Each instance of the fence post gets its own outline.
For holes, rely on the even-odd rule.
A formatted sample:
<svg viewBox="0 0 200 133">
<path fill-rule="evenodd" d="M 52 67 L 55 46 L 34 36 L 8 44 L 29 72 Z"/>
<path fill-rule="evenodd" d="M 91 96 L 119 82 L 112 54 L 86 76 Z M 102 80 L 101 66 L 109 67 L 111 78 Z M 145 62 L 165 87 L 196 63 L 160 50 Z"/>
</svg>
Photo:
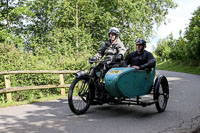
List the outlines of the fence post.
<svg viewBox="0 0 200 133">
<path fill-rule="evenodd" d="M 8 75 L 4 75 L 5 85 L 6 88 L 10 88 L 11 87 L 10 76 Z M 12 101 L 12 97 L 11 93 L 6 93 L 7 101 Z"/>
<path fill-rule="evenodd" d="M 60 85 L 64 85 L 64 75 L 63 74 L 59 74 L 60 76 Z M 61 88 L 61 95 L 65 95 L 65 88 Z"/>
</svg>

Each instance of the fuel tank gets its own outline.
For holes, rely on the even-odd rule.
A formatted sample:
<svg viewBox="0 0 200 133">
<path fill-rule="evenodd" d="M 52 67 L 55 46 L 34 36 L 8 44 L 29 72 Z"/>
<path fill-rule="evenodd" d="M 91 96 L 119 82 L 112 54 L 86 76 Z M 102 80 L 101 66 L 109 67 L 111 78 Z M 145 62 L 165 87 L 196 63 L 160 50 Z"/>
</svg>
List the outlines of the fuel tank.
<svg viewBox="0 0 200 133">
<path fill-rule="evenodd" d="M 113 68 L 109 70 L 106 74 L 104 79 L 105 81 L 105 85 L 106 89 L 110 94 L 111 95 L 115 97 L 124 97 L 133 98 L 137 96 L 141 96 L 150 93 L 153 86 L 153 84 L 155 76 L 155 68 L 151 71 L 141 70 L 137 70 L 133 68 L 127 67 L 121 67 L 119 68 Z"/>
</svg>

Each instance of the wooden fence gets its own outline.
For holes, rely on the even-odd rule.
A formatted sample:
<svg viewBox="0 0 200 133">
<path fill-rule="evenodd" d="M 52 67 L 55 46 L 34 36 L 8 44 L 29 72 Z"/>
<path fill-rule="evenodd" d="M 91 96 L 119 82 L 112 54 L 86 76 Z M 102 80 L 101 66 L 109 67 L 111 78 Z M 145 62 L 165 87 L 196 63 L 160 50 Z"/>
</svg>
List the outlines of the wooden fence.
<svg viewBox="0 0 200 133">
<path fill-rule="evenodd" d="M 61 95 L 65 95 L 65 89 L 63 88 L 67 88 L 71 85 L 69 84 L 65 84 L 64 81 L 64 74 L 74 74 L 78 71 L 64 70 L 65 71 L 50 70 L 37 70 L 29 71 L 31 70 L 28 70 L 24 71 L 8 71 L 0 72 L 0 75 L 4 75 L 5 85 L 6 88 L 4 88 L 0 89 L 0 94 L 2 93 L 6 93 L 7 102 L 8 101 L 12 101 L 12 97 L 11 92 L 17 91 L 28 90 L 40 89 L 55 88 L 61 88 Z M 59 74 L 60 84 L 58 85 L 47 85 L 31 86 L 14 87 L 11 87 L 10 74 Z"/>
</svg>

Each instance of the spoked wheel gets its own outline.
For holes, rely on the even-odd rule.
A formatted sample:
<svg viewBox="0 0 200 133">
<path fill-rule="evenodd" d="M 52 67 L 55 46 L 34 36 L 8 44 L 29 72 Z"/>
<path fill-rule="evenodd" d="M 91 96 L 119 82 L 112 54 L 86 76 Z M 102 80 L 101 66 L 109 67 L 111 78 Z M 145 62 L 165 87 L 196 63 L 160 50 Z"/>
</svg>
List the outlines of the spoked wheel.
<svg viewBox="0 0 200 133">
<path fill-rule="evenodd" d="M 89 94 L 90 96 L 89 84 L 87 79 L 82 79 L 76 78 L 72 83 L 69 89 L 68 98 L 68 103 L 70 108 L 72 112 L 78 115 L 82 114 L 86 112 L 90 106 L 90 101 Z"/>
<path fill-rule="evenodd" d="M 165 76 L 162 75 L 158 77 L 157 78 L 154 85 L 154 100 L 158 101 L 154 104 L 156 104 L 156 109 L 157 107 L 158 112 L 162 112 L 166 110 L 164 109 L 166 108 L 169 96 L 169 89 L 168 82 Z"/>
</svg>

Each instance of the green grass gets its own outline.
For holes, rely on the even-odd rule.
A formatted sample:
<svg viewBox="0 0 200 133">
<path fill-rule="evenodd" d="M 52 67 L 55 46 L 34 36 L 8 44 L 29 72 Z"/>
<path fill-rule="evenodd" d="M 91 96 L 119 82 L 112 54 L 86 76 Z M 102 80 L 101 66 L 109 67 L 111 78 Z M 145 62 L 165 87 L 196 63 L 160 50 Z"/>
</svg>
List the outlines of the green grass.
<svg viewBox="0 0 200 133">
<path fill-rule="evenodd" d="M 65 95 L 56 95 L 52 96 L 45 97 L 38 99 L 34 99 L 30 101 L 26 100 L 28 101 L 19 101 L 21 102 L 13 101 L 4 103 L 0 103 L 0 107 L 16 106 L 21 105 L 28 104 L 32 103 L 39 102 L 47 101 L 57 99 L 64 98 L 68 97 Z"/>
<path fill-rule="evenodd" d="M 157 61 L 157 69 L 160 70 L 165 70 L 169 71 L 182 72 L 187 73 L 200 75 L 200 67 L 196 66 L 190 66 L 189 63 L 182 63 L 182 65 L 180 61 L 170 61 L 172 60 L 165 62 Z"/>
</svg>

